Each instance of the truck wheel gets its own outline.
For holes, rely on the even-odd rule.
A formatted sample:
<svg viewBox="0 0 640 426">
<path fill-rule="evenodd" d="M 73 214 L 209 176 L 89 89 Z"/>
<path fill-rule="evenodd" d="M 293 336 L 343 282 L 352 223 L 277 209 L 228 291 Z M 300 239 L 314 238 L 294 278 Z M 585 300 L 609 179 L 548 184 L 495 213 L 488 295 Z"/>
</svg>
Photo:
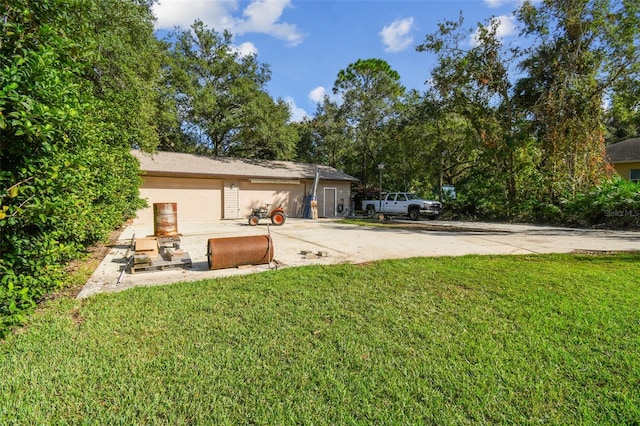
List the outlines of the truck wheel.
<svg viewBox="0 0 640 426">
<path fill-rule="evenodd" d="M 414 221 L 415 221 L 419 220 L 420 216 L 420 213 L 418 209 L 416 208 L 412 208 L 409 212 L 409 218 Z"/>
<path fill-rule="evenodd" d="M 375 207 L 372 205 L 367 205 L 366 210 L 368 218 L 369 217 L 374 217 L 375 213 Z"/>
<path fill-rule="evenodd" d="M 257 216 L 250 216 L 248 220 L 248 224 L 252 226 L 256 226 L 258 224 L 259 220 Z"/>
</svg>

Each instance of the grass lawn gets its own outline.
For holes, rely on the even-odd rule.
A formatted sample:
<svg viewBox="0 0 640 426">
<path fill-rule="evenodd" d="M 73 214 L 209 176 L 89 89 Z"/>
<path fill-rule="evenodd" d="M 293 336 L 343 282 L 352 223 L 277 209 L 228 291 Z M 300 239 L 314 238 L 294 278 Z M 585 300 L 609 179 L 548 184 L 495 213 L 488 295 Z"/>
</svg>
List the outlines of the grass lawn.
<svg viewBox="0 0 640 426">
<path fill-rule="evenodd" d="M 502 423 L 525 424 L 638 424 L 640 417 L 640 254 L 613 255 L 475 256 L 384 261 L 369 264 L 294 268 L 238 277 L 131 290 L 82 300 L 56 299 L 37 312 L 29 326 L 0 342 L 0 424 L 261 424 L 469 424 Z"/>
</svg>

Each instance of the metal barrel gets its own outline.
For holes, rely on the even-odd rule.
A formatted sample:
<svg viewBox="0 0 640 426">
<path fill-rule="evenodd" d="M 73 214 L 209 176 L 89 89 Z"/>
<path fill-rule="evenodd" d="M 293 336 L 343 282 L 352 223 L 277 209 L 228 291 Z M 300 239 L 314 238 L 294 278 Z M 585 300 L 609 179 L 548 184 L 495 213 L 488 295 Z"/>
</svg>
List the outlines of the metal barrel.
<svg viewBox="0 0 640 426">
<path fill-rule="evenodd" d="M 153 203 L 154 217 L 154 235 L 160 237 L 178 236 L 177 219 L 177 203 Z"/>
<path fill-rule="evenodd" d="M 271 237 L 267 235 L 261 236 L 251 236 L 212 238 L 208 240 L 207 253 L 208 265 L 211 270 L 237 267 L 243 265 L 253 265 L 270 263 L 273 259 L 274 253 L 273 243 Z"/>
</svg>

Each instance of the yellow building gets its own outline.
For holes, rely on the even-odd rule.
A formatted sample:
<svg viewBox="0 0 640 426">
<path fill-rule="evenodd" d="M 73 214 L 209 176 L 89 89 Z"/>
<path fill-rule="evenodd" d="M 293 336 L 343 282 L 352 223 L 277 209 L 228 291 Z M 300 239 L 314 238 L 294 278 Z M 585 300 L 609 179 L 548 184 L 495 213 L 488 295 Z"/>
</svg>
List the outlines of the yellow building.
<svg viewBox="0 0 640 426">
<path fill-rule="evenodd" d="M 606 151 L 609 163 L 613 166 L 618 174 L 625 179 L 626 179 L 636 182 L 640 182 L 640 138 L 632 138 L 607 146 Z"/>
</svg>

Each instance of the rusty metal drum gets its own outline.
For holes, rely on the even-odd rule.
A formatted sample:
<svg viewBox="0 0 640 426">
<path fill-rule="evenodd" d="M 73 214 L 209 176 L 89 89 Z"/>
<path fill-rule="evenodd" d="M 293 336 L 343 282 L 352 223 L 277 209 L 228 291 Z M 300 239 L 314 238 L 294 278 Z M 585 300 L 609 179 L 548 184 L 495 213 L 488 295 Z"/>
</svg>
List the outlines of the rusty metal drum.
<svg viewBox="0 0 640 426">
<path fill-rule="evenodd" d="M 246 265 L 252 265 L 265 264 L 269 263 L 273 260 L 274 252 L 273 242 L 270 236 L 266 235 L 260 236 L 246 236 L 234 237 L 212 238 L 208 240 L 207 249 L 207 257 L 210 270 L 231 268 Z"/>
<path fill-rule="evenodd" d="M 177 218 L 177 203 L 153 203 L 154 217 L 154 235 L 160 237 L 169 237 L 178 235 Z"/>
</svg>

